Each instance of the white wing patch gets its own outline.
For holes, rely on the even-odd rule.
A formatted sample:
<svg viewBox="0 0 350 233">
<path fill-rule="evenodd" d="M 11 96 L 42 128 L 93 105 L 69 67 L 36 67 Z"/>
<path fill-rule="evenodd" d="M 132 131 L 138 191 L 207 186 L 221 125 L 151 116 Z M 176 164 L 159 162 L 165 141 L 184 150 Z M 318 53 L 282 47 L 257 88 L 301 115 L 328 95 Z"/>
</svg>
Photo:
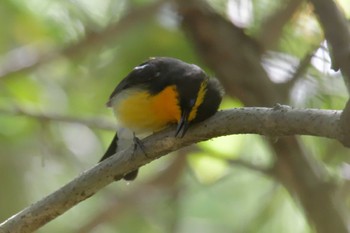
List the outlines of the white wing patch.
<svg viewBox="0 0 350 233">
<path fill-rule="evenodd" d="M 135 70 L 139 70 L 143 69 L 148 66 L 150 65 L 146 64 L 142 64 L 144 65 L 137 66 L 133 69 Z"/>
</svg>

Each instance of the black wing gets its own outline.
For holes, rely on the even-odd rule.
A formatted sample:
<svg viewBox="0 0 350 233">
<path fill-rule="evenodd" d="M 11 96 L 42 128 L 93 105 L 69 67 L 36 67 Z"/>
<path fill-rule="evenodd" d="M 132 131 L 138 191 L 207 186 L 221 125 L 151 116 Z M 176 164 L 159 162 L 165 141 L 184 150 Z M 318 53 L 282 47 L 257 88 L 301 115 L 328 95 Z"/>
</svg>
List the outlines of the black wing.
<svg viewBox="0 0 350 233">
<path fill-rule="evenodd" d="M 117 150 L 117 143 L 118 137 L 117 133 L 116 133 L 109 146 L 105 153 L 102 157 L 99 162 L 100 162 L 115 154 Z"/>
<path fill-rule="evenodd" d="M 100 162 L 116 154 L 117 148 L 118 138 L 117 133 L 116 133 L 109 146 L 105 153 L 102 157 L 99 162 Z M 138 169 L 136 169 L 124 175 L 123 179 L 128 181 L 132 181 L 133 180 L 137 177 L 138 173 Z"/>
</svg>

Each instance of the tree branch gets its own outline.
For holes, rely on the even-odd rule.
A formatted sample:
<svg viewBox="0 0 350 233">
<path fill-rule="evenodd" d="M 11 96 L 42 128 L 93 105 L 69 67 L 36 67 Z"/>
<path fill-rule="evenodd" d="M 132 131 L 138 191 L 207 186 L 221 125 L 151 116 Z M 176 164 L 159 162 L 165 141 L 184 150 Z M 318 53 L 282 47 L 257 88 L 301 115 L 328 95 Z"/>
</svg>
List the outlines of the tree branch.
<svg viewBox="0 0 350 233">
<path fill-rule="evenodd" d="M 212 138 L 232 134 L 243 134 L 254 133 L 264 135 L 281 137 L 284 136 L 297 134 L 310 135 L 330 138 L 339 140 L 340 127 L 339 122 L 341 111 L 331 110 L 299 109 L 293 109 L 287 106 L 278 106 L 274 108 L 241 108 L 221 111 L 209 119 L 199 124 L 192 126 L 184 138 L 174 138 L 174 128 L 170 128 L 158 133 L 151 135 L 142 141 L 144 145 L 147 157 L 139 150 L 134 151 L 133 146 L 89 169 L 61 188 L 34 204 L 21 211 L 4 222 L 0 224 L 0 233 L 27 233 L 32 232 L 58 216 L 62 214 L 80 202 L 90 197 L 105 186 L 117 179 L 121 179 L 123 175 L 158 158 L 178 149 L 185 146 Z"/>
</svg>

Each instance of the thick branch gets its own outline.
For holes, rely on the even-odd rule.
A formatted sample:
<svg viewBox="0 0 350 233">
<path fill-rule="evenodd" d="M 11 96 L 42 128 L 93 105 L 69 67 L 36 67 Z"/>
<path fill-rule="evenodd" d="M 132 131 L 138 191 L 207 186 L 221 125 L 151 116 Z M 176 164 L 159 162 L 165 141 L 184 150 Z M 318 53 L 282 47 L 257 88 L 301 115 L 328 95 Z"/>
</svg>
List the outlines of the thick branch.
<svg viewBox="0 0 350 233">
<path fill-rule="evenodd" d="M 193 126 L 189 131 L 184 138 L 174 138 L 174 132 L 172 128 L 163 131 L 150 136 L 143 141 L 147 157 L 139 149 L 134 152 L 132 147 L 108 159 L 88 170 L 84 172 L 72 181 L 53 193 L 18 213 L 7 220 L 0 225 L 0 233 L 25 233 L 32 232 L 71 208 L 75 205 L 91 196 L 99 190 L 110 183 L 116 178 L 121 179 L 125 173 L 129 172 L 154 160 L 170 152 L 185 146 L 215 137 L 232 134 L 242 134 L 253 133 L 272 136 L 283 136 L 297 134 L 311 135 L 336 139 L 339 139 L 339 118 L 342 111 L 306 109 L 293 109 L 289 107 L 279 106 L 273 109 L 267 108 L 243 108 L 221 111 L 214 116 L 200 124 Z"/>
</svg>

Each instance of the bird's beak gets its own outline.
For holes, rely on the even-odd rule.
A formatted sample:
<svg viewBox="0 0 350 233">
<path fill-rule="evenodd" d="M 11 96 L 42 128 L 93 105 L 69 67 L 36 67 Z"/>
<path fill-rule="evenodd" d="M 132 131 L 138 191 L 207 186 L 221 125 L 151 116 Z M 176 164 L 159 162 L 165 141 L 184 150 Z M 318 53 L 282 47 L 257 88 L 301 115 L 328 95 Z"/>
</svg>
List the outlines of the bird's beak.
<svg viewBox="0 0 350 233">
<path fill-rule="evenodd" d="M 188 122 L 189 114 L 191 112 L 184 110 L 182 113 L 182 115 L 179 122 L 178 123 L 175 135 L 175 137 L 178 137 L 178 135 L 181 139 L 184 136 L 189 126 L 189 120 Z"/>
</svg>

